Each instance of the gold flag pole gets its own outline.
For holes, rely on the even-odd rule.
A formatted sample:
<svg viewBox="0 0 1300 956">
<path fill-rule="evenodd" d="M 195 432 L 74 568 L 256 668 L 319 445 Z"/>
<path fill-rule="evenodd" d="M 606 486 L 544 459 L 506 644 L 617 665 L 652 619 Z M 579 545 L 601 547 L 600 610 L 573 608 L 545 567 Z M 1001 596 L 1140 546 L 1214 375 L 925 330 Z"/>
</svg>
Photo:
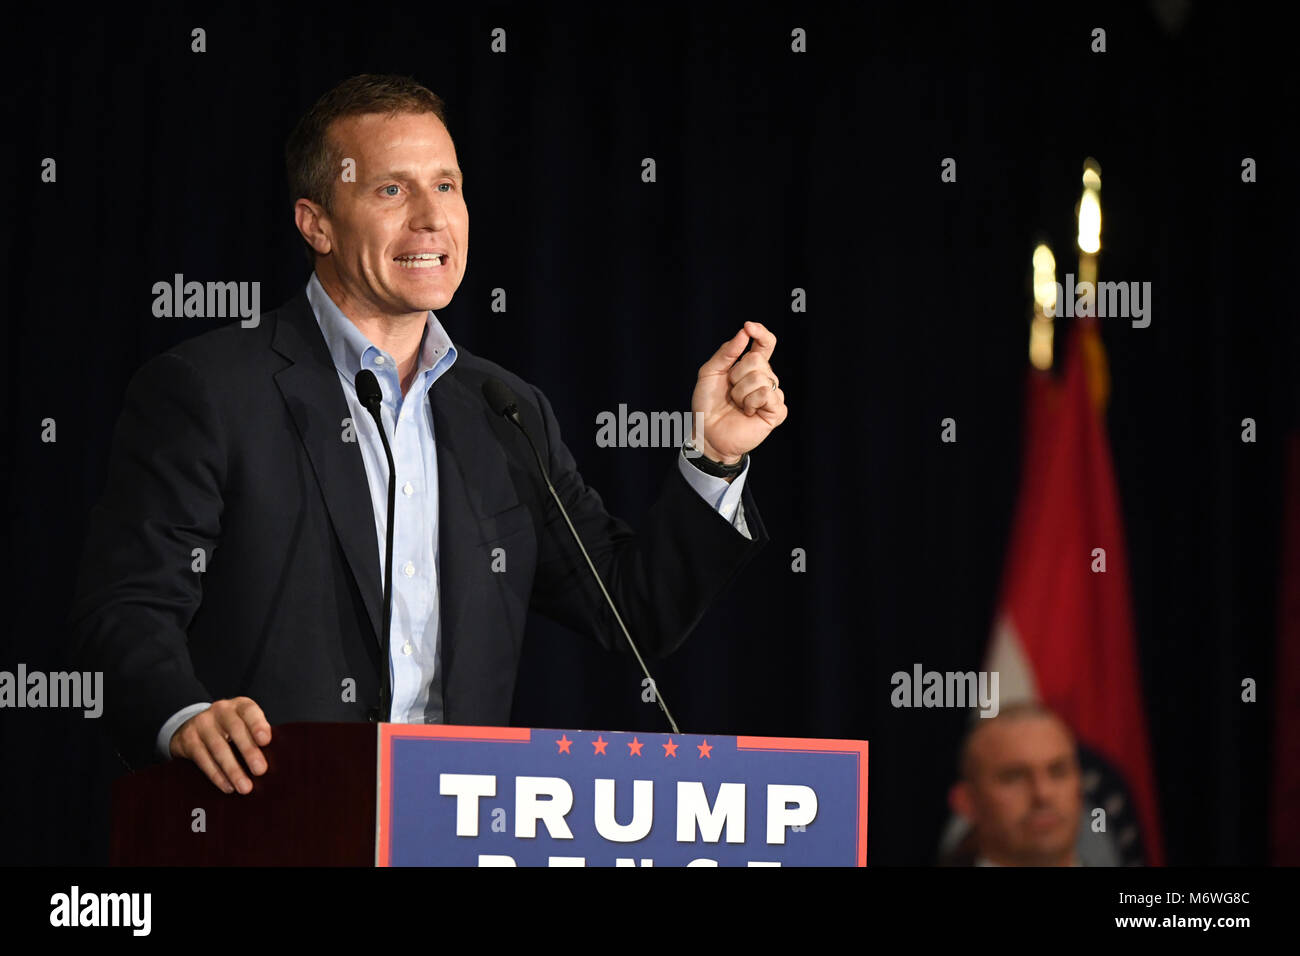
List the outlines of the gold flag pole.
<svg viewBox="0 0 1300 956">
<path fill-rule="evenodd" d="M 1084 190 L 1076 210 L 1078 221 L 1077 243 L 1079 251 L 1079 284 L 1088 283 L 1093 290 L 1094 314 L 1095 310 L 1099 255 L 1101 248 L 1101 208 L 1100 204 L 1101 168 L 1096 160 L 1090 157 L 1085 160 L 1082 179 Z M 1095 320 L 1086 320 L 1079 338 L 1090 397 L 1097 410 L 1104 410 L 1108 401 L 1109 389 L 1108 365 Z"/>
<path fill-rule="evenodd" d="M 1033 283 L 1034 303 L 1030 331 L 1029 356 L 1032 366 L 1041 371 L 1049 371 L 1053 363 L 1054 316 L 1057 304 L 1057 290 L 1055 270 L 1055 258 L 1048 244 L 1040 243 L 1033 251 Z"/>
<path fill-rule="evenodd" d="M 1094 158 L 1085 159 L 1082 179 L 1084 190 L 1076 210 L 1078 224 L 1077 243 L 1079 251 L 1078 281 L 1095 284 L 1097 277 L 1097 261 L 1101 246 L 1100 238 L 1101 224 L 1100 192 L 1101 188 L 1101 167 Z"/>
</svg>

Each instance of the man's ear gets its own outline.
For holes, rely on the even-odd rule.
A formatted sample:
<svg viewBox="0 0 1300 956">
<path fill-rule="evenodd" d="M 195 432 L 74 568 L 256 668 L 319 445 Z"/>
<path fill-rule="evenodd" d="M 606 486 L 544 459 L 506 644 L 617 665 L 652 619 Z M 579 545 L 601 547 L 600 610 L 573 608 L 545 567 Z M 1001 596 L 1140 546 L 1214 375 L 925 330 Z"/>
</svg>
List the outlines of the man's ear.
<svg viewBox="0 0 1300 956">
<path fill-rule="evenodd" d="M 948 801 L 950 809 L 968 822 L 974 822 L 974 809 L 969 787 L 963 780 L 952 785 L 948 793 Z"/>
<path fill-rule="evenodd" d="M 295 223 L 300 233 L 318 255 L 327 255 L 332 249 L 331 226 L 327 212 L 319 205 L 306 198 L 299 198 L 294 205 Z"/>
</svg>

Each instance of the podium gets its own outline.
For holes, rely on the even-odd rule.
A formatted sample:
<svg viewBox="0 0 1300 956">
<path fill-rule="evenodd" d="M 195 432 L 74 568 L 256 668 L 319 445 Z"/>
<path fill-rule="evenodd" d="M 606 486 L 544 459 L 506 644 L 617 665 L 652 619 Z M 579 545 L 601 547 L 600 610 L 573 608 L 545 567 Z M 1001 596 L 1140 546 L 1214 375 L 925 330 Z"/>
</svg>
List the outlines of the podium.
<svg viewBox="0 0 1300 956">
<path fill-rule="evenodd" d="M 224 794 L 190 760 L 175 760 L 121 777 L 112 784 L 111 866 L 374 866 L 377 736 L 375 723 L 292 723 L 272 727 L 272 741 L 263 751 L 269 765 L 266 774 L 250 777 L 254 785 L 250 794 Z"/>
<path fill-rule="evenodd" d="M 867 743 L 862 741 L 368 723 L 293 723 L 273 727 L 271 743 L 263 749 L 269 766 L 248 794 L 222 794 L 190 760 L 176 760 L 125 776 L 114 782 L 110 863 L 116 866 L 563 866 L 866 865 Z"/>
</svg>

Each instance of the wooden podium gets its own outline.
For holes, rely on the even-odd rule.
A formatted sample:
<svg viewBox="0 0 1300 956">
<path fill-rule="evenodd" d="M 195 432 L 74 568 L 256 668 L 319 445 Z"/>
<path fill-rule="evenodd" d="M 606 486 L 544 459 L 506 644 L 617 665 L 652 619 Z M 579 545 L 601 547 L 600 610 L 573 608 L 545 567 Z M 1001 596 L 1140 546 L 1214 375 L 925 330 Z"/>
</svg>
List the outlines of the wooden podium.
<svg viewBox="0 0 1300 956">
<path fill-rule="evenodd" d="M 264 749 L 269 769 L 261 776 L 250 775 L 254 787 L 249 794 L 226 794 L 217 789 L 194 763 L 178 759 L 120 778 L 112 784 L 111 866 L 374 866 L 377 725 L 372 723 L 299 723 L 274 726 L 271 745 Z M 198 810 L 202 810 L 203 828 L 197 831 Z"/>
</svg>

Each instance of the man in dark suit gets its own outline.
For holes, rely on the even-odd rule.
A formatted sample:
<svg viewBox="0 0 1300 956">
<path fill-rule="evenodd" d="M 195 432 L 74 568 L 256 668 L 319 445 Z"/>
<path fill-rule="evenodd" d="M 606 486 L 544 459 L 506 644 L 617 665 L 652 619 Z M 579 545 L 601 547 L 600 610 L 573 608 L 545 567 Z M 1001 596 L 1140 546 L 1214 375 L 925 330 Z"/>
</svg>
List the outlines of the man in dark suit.
<svg viewBox="0 0 1300 956">
<path fill-rule="evenodd" d="M 71 617 L 70 655 L 81 669 L 104 671 L 108 720 L 123 759 L 133 767 L 170 756 L 191 759 L 224 791 L 246 793 L 265 764 L 273 722 L 368 720 L 506 725 L 529 607 L 587 634 L 609 649 L 627 645 L 551 500 L 523 434 L 488 406 L 481 387 L 491 377 L 507 384 L 578 532 L 643 652 L 660 656 L 679 646 L 719 591 L 767 539 L 745 481 L 749 454 L 788 414 L 770 359 L 776 337 L 750 321 L 700 368 L 691 404 L 699 429 L 675 464 L 639 535 L 605 512 L 600 497 L 583 483 L 544 394 L 515 375 L 454 345 L 433 312 L 449 303 L 466 270 L 469 225 L 461 174 L 440 100 L 425 88 L 403 78 L 361 76 L 328 92 L 298 124 L 286 152 L 297 225 L 316 268 L 304 292 L 248 328 L 238 322 L 181 344 L 144 364 L 129 385 L 114 440 L 105 495 L 92 516 Z M 354 381 L 363 368 L 376 374 L 396 474 L 391 639 L 384 648 L 382 618 L 389 467 L 377 426 L 359 400 Z"/>
</svg>

